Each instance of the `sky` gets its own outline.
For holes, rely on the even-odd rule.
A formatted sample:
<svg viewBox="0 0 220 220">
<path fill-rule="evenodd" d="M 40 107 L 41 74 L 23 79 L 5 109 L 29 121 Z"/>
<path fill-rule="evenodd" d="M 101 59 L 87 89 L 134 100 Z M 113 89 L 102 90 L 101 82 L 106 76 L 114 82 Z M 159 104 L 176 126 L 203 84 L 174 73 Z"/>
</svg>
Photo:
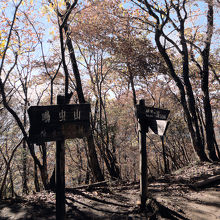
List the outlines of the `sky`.
<svg viewBox="0 0 220 220">
<path fill-rule="evenodd" d="M 49 22 L 48 15 L 46 14 L 42 15 L 42 6 L 41 4 L 42 0 L 35 0 L 37 1 L 33 1 L 34 11 L 36 14 L 36 21 L 37 19 L 39 23 L 40 21 L 40 26 L 45 29 L 44 34 L 44 40 L 43 40 L 45 48 L 45 52 L 49 53 L 49 45 L 47 44 L 49 40 L 53 40 L 53 38 L 52 34 L 54 30 L 54 26 L 50 20 Z M 4 11 L 7 13 L 7 17 L 11 20 L 13 15 L 14 10 L 13 3 L 14 5 L 13 0 L 11 0 L 5 1 L 9 4 L 8 5 Z M 193 4 L 189 7 L 192 9 L 204 11 L 205 7 L 206 4 L 202 1 L 196 1 L 196 4 Z M 196 25 L 201 25 L 201 26 L 206 22 L 206 18 L 196 19 L 195 17 L 188 23 L 189 27 L 194 23 Z M 216 30 L 220 28 L 220 10 L 216 10 L 215 13 L 215 26 Z M 214 40 L 218 45 L 219 41 L 219 34 L 214 35 Z M 125 3 L 124 6 L 126 8 L 132 7 L 132 3 Z M 22 10 L 25 10 L 27 6 L 23 5 L 19 8 Z M 0 3 L 0 8 L 2 8 L 4 1 L 2 0 Z M 80 0 L 79 2 L 80 4 L 84 1 Z M 217 44 L 213 44 L 214 47 Z M 0 11 L 2 14 L 1 10 Z"/>
<path fill-rule="evenodd" d="M 42 0 L 35 0 L 37 1 L 33 1 L 32 0 L 34 9 L 33 14 L 29 15 L 35 18 L 34 22 L 36 26 L 36 29 L 41 28 L 44 34 L 42 40 L 45 54 L 50 54 L 50 49 L 51 45 L 49 42 L 53 41 L 53 34 L 52 34 L 55 29 L 55 27 L 52 23 L 50 19 L 48 19 L 48 15 L 41 13 L 44 11 L 41 4 Z M 6 1 L 8 5 L 4 10 L 4 12 L 9 19 L 10 20 L 12 20 L 12 18 L 14 11 L 14 5 L 13 0 L 10 0 Z M 191 8 L 192 9 L 204 11 L 205 9 L 205 3 L 202 1 L 196 1 L 196 4 L 192 5 Z M 193 21 L 195 25 L 201 25 L 201 26 L 206 22 L 206 18 L 198 19 L 194 17 L 188 24 L 190 28 L 193 23 L 192 24 Z M 219 10 L 215 10 L 215 27 L 216 29 L 220 29 L 220 14 Z M 215 49 L 219 47 L 219 34 L 215 34 L 213 37 L 213 42 L 216 42 L 211 46 L 214 47 Z M 41 57 L 41 52 L 39 44 L 36 49 L 35 54 L 36 57 Z M 0 5 L 0 13 L 3 13 L 2 10 L 4 4 L 4 0 L 1 0 Z M 28 8 L 25 4 L 20 7 L 20 11 L 24 11 Z M 132 7 L 130 3 L 126 3 L 124 6 L 125 8 Z M 25 31 L 25 26 L 21 26 Z M 40 24 L 36 25 L 37 21 Z M 30 2 L 32 1 L 28 1 L 26 2 Z M 84 1 L 80 1 L 78 2 L 82 2 Z M 169 27 L 167 30 L 169 31 Z"/>
</svg>

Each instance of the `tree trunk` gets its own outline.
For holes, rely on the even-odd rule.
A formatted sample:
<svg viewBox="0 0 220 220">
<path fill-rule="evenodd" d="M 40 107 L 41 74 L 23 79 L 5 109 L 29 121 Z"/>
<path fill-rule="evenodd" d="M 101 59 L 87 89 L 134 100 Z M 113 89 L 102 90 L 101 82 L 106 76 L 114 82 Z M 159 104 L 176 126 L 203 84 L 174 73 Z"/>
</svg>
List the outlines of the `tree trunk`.
<svg viewBox="0 0 220 220">
<path fill-rule="evenodd" d="M 22 190 L 23 194 L 28 194 L 28 189 L 27 180 L 28 182 L 27 173 L 27 149 L 26 142 L 27 141 L 23 140 L 22 158 L 23 171 L 22 174 L 22 185 L 23 189 Z M 27 106 L 27 88 L 22 88 L 24 89 L 25 99 L 23 115 L 23 121 L 24 119 L 23 123 L 25 129 L 26 128 L 27 120 L 26 116 Z"/>
<path fill-rule="evenodd" d="M 120 171 L 118 166 L 117 165 L 115 156 L 111 153 L 109 149 L 106 149 L 107 153 L 106 152 L 109 163 L 109 165 L 110 165 L 108 170 L 111 177 L 111 178 L 115 179 L 119 179 L 121 178 L 120 175 Z"/>
<path fill-rule="evenodd" d="M 189 54 L 187 46 L 185 36 L 185 34 L 184 19 L 180 20 L 180 36 L 182 48 L 182 64 L 183 68 L 182 72 L 185 89 L 187 97 L 188 107 L 187 105 L 188 108 L 185 107 L 185 112 L 189 110 L 190 115 L 191 119 L 188 121 L 191 121 L 194 126 L 194 130 L 191 126 L 190 131 L 191 134 L 195 129 L 195 134 L 193 142 L 194 143 L 194 147 L 201 160 L 205 160 L 206 161 L 208 160 L 207 156 L 205 152 L 205 148 L 200 131 L 199 124 L 199 120 L 196 113 L 196 105 L 192 87 L 189 77 Z"/>
<path fill-rule="evenodd" d="M 55 181 L 55 169 L 54 169 L 50 178 L 50 180 L 47 186 L 47 190 L 48 189 L 52 191 L 55 191 L 55 186 L 56 188 Z"/>
<path fill-rule="evenodd" d="M 5 186 L 8 173 L 10 170 L 10 165 L 16 151 L 22 142 L 22 139 L 19 144 L 14 148 L 10 157 L 9 161 L 7 161 L 7 160 L 4 156 L 2 152 L 2 156 L 3 156 L 6 166 L 5 172 L 1 187 L 0 188 L 0 199 L 2 198 L 4 189 Z"/>
<path fill-rule="evenodd" d="M 194 148 L 198 156 L 201 161 L 209 161 L 209 160 L 205 152 L 205 149 L 203 144 L 201 138 L 199 130 L 198 121 L 196 122 L 197 118 L 195 109 L 191 106 L 191 112 L 194 114 L 191 116 L 187 105 L 186 98 L 186 94 L 185 89 L 180 79 L 175 72 L 173 65 L 166 51 L 162 45 L 161 46 L 160 39 L 161 33 L 159 29 L 156 30 L 155 39 L 158 48 L 168 67 L 170 71 L 170 74 L 173 79 L 176 83 L 177 87 L 179 88 L 181 99 L 180 99 L 186 116 L 188 128 L 190 133 L 193 145 Z M 185 83 L 187 84 L 186 88 L 191 90 L 187 92 L 187 93 L 189 105 L 194 105 L 193 104 L 194 102 L 195 104 L 192 92 L 191 87 L 188 80 L 185 79 Z M 186 73 L 184 73 L 184 78 L 187 78 Z M 196 131 L 194 130 L 193 125 L 194 124 Z"/>
<path fill-rule="evenodd" d="M 79 168 L 77 174 L 77 180 L 78 184 L 81 184 L 82 182 L 82 176 L 83 162 L 81 152 L 78 144 L 76 145 L 77 155 L 79 166 Z"/>
<path fill-rule="evenodd" d="M 206 137 L 207 147 L 209 154 L 210 159 L 214 161 L 220 161 L 220 158 L 217 157 L 217 152 L 215 148 L 215 138 L 213 120 L 209 94 L 209 65 L 210 49 L 211 41 L 213 33 L 213 0 L 209 1 L 208 2 L 207 23 L 207 34 L 205 42 L 205 47 L 202 53 L 203 63 L 203 70 L 201 74 L 202 79 L 201 82 L 201 86 L 203 93 L 203 102 L 205 117 L 205 125 Z"/>
<path fill-rule="evenodd" d="M 108 172 L 110 176 L 113 180 L 116 179 L 120 179 L 120 171 L 117 165 L 116 164 L 116 159 L 115 157 L 107 147 L 105 147 L 101 146 L 101 144 L 97 144 L 99 149 L 100 149 L 101 155 L 104 161 L 107 168 Z M 102 146 L 103 145 L 105 144 L 102 144 Z"/>
<path fill-rule="evenodd" d="M 38 179 L 38 175 L 37 166 L 35 162 L 34 163 L 34 180 L 35 188 L 36 192 L 40 192 L 40 187 Z"/>
<path fill-rule="evenodd" d="M 11 185 L 11 197 L 13 198 L 15 195 L 14 186 L 13 177 L 12 173 L 11 168 L 9 168 L 9 172 Z"/>
<path fill-rule="evenodd" d="M 100 84 L 98 89 L 99 91 L 99 122 L 100 134 L 99 134 L 101 139 L 100 142 L 97 139 L 97 145 L 98 145 L 101 152 L 101 156 L 102 156 L 106 165 L 108 171 L 112 179 L 119 179 L 120 177 L 120 171 L 117 165 L 117 161 L 115 156 L 109 149 L 109 140 L 108 125 L 108 121 L 105 107 L 104 103 L 102 99 L 102 93 L 101 86 Z M 102 112 L 104 115 L 105 129 L 103 129 L 103 121 Z M 106 136 L 106 141 L 105 139 Z"/>
<path fill-rule="evenodd" d="M 148 1 L 144 1 L 143 3 L 147 8 L 150 15 L 156 20 L 155 29 L 155 38 L 156 44 L 160 53 L 164 59 L 166 63 L 170 73 L 170 75 L 175 82 L 179 90 L 180 94 L 180 100 L 184 110 L 186 117 L 189 130 L 194 148 L 201 161 L 209 161 L 209 160 L 205 152 L 205 148 L 200 131 L 198 119 L 196 113 L 195 99 L 189 77 L 189 63 L 188 50 L 186 41 L 185 36 L 185 22 L 187 18 L 187 14 L 185 6 L 186 1 L 183 2 L 181 7 L 179 2 L 179 4 L 175 4 L 171 2 L 172 9 L 176 12 L 176 17 L 178 24 L 178 26 L 174 21 L 173 25 L 174 29 L 179 33 L 180 46 L 174 41 L 167 36 L 163 31 L 163 29 L 168 23 L 171 19 L 169 12 L 163 12 L 167 15 L 167 19 L 161 20 L 158 15 L 154 8 Z M 162 42 L 167 42 L 161 39 L 163 37 L 169 41 L 169 38 L 171 43 L 177 50 L 182 58 L 182 77 L 180 78 L 175 69 L 172 59 L 168 53 L 165 45 L 162 45 Z M 184 8 L 181 12 L 180 8 Z"/>
<path fill-rule="evenodd" d="M 209 160 L 205 152 L 205 147 L 202 141 L 202 139 L 199 131 L 198 129 L 196 133 L 195 130 L 194 130 L 191 117 L 187 108 L 187 106 L 181 102 L 182 106 L 183 104 L 184 111 L 186 115 L 188 128 L 190 133 L 191 138 L 194 149 L 196 153 L 201 161 L 209 161 Z"/>
<path fill-rule="evenodd" d="M 77 63 L 73 46 L 71 39 L 68 32 L 68 25 L 65 25 L 64 28 L 66 34 L 67 40 L 67 45 L 71 61 L 73 71 L 76 82 L 76 91 L 78 96 L 79 102 L 80 103 L 85 103 L 85 100 L 82 87 L 80 74 L 79 71 Z"/>
<path fill-rule="evenodd" d="M 0 93 L 2 97 L 2 102 L 5 108 L 12 116 L 16 122 L 22 133 L 25 141 L 26 141 L 27 146 L 25 144 L 24 147 L 24 151 L 26 151 L 25 147 L 26 148 L 28 146 L 29 149 L 32 157 L 33 157 L 33 159 L 39 167 L 40 168 L 41 168 L 41 164 L 37 157 L 36 157 L 33 144 L 29 141 L 28 135 L 25 129 L 25 123 L 22 123 L 22 122 L 18 115 L 10 106 L 7 100 L 6 94 L 5 91 L 5 81 L 4 83 L 0 77 Z M 17 11 L 22 2 L 20 0 L 16 7 L 11 25 L 9 34 L 7 44 L 4 51 L 3 52 L 2 60 L 0 68 L 0 75 L 1 75 L 3 68 L 5 58 L 7 50 L 9 47 L 9 46 L 11 35 L 16 17 Z M 26 185 L 25 181 L 23 185 L 25 186 L 24 188 L 24 192 L 25 191 L 27 190 L 25 188 L 28 188 L 24 185 Z M 26 175 L 25 172 L 26 172 L 26 168 L 23 169 L 23 174 Z M 27 101 L 26 99 L 25 104 L 26 105 L 25 110 L 26 110 L 27 105 Z M 26 92 L 25 97 L 27 97 L 27 90 L 24 91 Z M 27 84 L 27 80 L 26 82 L 26 86 Z M 27 89 L 27 86 L 25 88 L 26 89 Z"/>
<path fill-rule="evenodd" d="M 41 145 L 42 151 L 42 158 L 43 162 L 42 169 L 42 178 L 43 184 L 45 189 L 49 189 L 47 188 L 48 184 L 48 179 L 47 164 L 47 148 L 46 143 L 45 143 Z"/>
<path fill-rule="evenodd" d="M 64 28 L 67 39 L 67 45 L 70 56 L 72 67 L 74 74 L 76 82 L 76 91 L 78 96 L 79 102 L 80 103 L 85 103 L 85 100 L 82 88 L 81 80 L 79 71 L 75 56 L 74 50 L 71 39 L 68 32 L 68 25 L 66 24 L 65 23 Z M 92 131 L 89 136 L 87 138 L 88 147 L 89 159 L 89 164 L 92 171 L 94 177 L 96 181 L 103 181 L 104 179 L 104 177 L 101 171 L 100 164 L 99 166 L 97 155 L 95 148 L 94 139 L 92 133 Z"/>
<path fill-rule="evenodd" d="M 93 174 L 93 178 L 94 177 L 96 181 L 101 182 L 99 181 L 104 181 L 104 177 L 101 171 L 101 169 L 98 162 L 97 154 L 95 149 L 94 138 L 91 132 L 90 133 L 88 137 L 87 136 L 88 149 L 89 159 L 88 157 L 89 161 L 89 165 Z"/>
<path fill-rule="evenodd" d="M 22 190 L 23 194 L 27 194 L 26 195 L 28 194 L 27 177 L 27 151 L 26 142 L 24 139 L 23 144 L 22 155 L 22 159 L 23 170 L 22 175 L 22 185 L 23 189 Z"/>
<path fill-rule="evenodd" d="M 90 177 L 90 173 L 89 166 L 87 163 L 87 167 L 85 180 L 85 184 L 89 184 Z"/>
</svg>

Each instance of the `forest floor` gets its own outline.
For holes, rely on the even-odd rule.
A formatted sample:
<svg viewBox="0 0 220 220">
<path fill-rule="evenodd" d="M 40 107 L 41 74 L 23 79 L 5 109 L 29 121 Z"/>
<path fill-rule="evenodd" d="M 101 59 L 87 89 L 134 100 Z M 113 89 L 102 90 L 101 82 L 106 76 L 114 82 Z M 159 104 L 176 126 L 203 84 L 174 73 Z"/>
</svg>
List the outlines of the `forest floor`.
<svg viewBox="0 0 220 220">
<path fill-rule="evenodd" d="M 209 220 L 220 219 L 220 163 L 213 164 L 209 163 L 195 163 L 176 171 L 169 175 L 165 175 L 150 183 L 148 189 L 149 198 L 147 202 L 146 212 L 142 213 L 139 212 L 139 183 L 114 182 L 108 183 L 108 186 L 103 186 L 78 189 L 66 192 L 66 219 L 76 219 L 81 220 L 94 219 L 110 219 L 115 220 L 126 219 L 179 219 L 202 220 Z M 31 195 L 17 199 L 0 201 L 0 220 L 23 220 L 27 219 L 40 220 L 52 220 L 56 219 L 55 210 L 55 197 L 54 193 L 43 192 Z"/>
</svg>

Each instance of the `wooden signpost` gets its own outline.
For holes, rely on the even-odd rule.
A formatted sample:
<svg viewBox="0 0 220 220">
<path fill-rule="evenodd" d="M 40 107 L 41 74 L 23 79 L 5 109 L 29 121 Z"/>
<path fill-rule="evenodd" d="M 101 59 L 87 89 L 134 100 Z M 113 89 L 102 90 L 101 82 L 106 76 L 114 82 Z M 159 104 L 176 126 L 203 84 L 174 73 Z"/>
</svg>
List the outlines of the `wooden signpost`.
<svg viewBox="0 0 220 220">
<path fill-rule="evenodd" d="M 31 106 L 28 110 L 29 117 L 30 121 L 30 125 L 29 136 L 31 142 L 39 144 L 43 142 L 56 141 L 65 139 L 82 138 L 88 133 L 90 116 L 90 104 L 71 104 L 67 105 L 61 105 L 39 106 Z"/>
<path fill-rule="evenodd" d="M 161 133 L 159 134 L 164 133 L 167 127 L 164 123 L 158 123 L 162 120 L 167 120 L 170 111 L 168 110 L 150 107 L 145 106 L 145 100 L 142 99 L 136 107 L 136 114 L 139 124 L 139 138 L 140 160 L 140 188 L 141 210 L 144 210 L 146 205 L 147 195 L 147 161 L 146 140 L 146 133 L 149 132 L 149 128 L 156 134 Z M 162 126 L 157 126 L 160 124 Z"/>
<path fill-rule="evenodd" d="M 57 102 L 58 105 L 42 106 L 31 106 L 28 111 L 30 122 L 29 138 L 32 143 L 40 144 L 44 142 L 56 141 L 56 220 L 65 220 L 65 155 L 65 139 L 82 138 L 88 135 L 89 130 L 90 118 L 90 104 L 82 104 L 64 105 L 64 104 Z"/>
</svg>

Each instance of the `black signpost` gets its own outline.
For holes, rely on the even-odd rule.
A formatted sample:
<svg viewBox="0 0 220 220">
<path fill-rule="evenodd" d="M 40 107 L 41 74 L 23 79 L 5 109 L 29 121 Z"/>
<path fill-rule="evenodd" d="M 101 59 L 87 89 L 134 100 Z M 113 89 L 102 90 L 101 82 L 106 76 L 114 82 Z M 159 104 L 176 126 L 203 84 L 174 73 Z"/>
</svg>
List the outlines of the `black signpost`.
<svg viewBox="0 0 220 220">
<path fill-rule="evenodd" d="M 69 104 L 67 105 L 61 105 L 39 106 L 31 106 L 28 110 L 30 121 L 30 125 L 29 136 L 30 140 L 34 143 L 39 143 L 52 141 L 56 141 L 66 139 L 81 138 L 85 136 L 88 132 L 90 116 L 90 104 Z"/>
<path fill-rule="evenodd" d="M 56 141 L 56 173 L 55 177 L 56 187 L 56 219 L 59 220 L 64 220 L 65 218 L 66 213 L 65 204 L 65 140 L 63 139 L 64 140 L 60 140 Z"/>
<path fill-rule="evenodd" d="M 158 134 L 158 120 L 167 120 L 170 111 L 168 110 L 150 107 L 145 106 L 145 100 L 142 99 L 136 107 L 136 114 L 139 124 L 139 138 L 140 158 L 140 188 L 141 210 L 144 210 L 146 205 L 147 195 L 147 165 L 147 160 L 146 141 L 146 134 L 149 130 L 149 127 L 156 134 Z M 165 125 L 164 130 L 167 129 Z M 162 133 L 165 131 L 159 131 Z M 164 128 L 160 128 L 160 130 L 162 129 Z"/>
<path fill-rule="evenodd" d="M 65 220 L 65 139 L 82 138 L 88 135 L 89 130 L 90 118 L 90 104 L 72 104 L 74 105 L 67 104 L 65 105 L 61 103 L 57 102 L 58 105 L 42 106 L 31 106 L 28 111 L 30 122 L 29 138 L 32 143 L 40 144 L 44 142 L 56 141 L 56 220 Z"/>
<path fill-rule="evenodd" d="M 136 105 L 137 115 L 138 119 L 141 118 L 141 120 L 145 120 L 149 121 L 149 119 L 158 120 L 166 120 L 168 117 L 170 111 L 168 110 L 145 106 L 145 103 L 143 99 L 141 99 L 139 105 Z"/>
</svg>

